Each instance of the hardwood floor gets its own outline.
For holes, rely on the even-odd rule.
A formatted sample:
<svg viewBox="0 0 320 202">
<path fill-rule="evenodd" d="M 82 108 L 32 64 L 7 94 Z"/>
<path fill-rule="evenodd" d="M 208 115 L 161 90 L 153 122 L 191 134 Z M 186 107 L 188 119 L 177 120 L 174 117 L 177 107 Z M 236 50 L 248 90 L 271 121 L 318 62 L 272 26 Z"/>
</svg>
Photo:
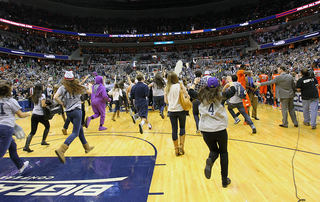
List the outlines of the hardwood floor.
<svg viewBox="0 0 320 202">
<path fill-rule="evenodd" d="M 295 177 L 299 197 L 309 202 L 314 201 L 319 201 L 320 193 L 320 135 L 319 128 L 320 118 L 317 119 L 318 129 L 312 131 L 310 126 L 304 126 L 302 113 L 298 111 L 299 127 L 294 127 L 289 117 L 289 128 L 282 128 L 278 126 L 282 118 L 280 109 L 275 109 L 268 105 L 258 104 L 258 116 L 261 120 L 253 120 L 257 130 L 257 134 L 252 134 L 250 126 L 243 124 L 243 117 L 240 116 L 241 122 L 235 126 L 233 118 L 229 115 L 229 125 L 227 129 L 229 137 L 228 147 L 229 159 L 229 176 L 232 181 L 228 188 L 221 188 L 220 159 L 218 158 L 212 169 L 212 175 L 210 180 L 206 179 L 204 175 L 205 161 L 209 154 L 209 150 L 204 142 L 201 134 L 197 134 L 194 120 L 192 116 L 187 117 L 185 155 L 176 157 L 174 151 L 171 135 L 171 126 L 169 118 L 161 119 L 158 111 L 149 111 L 149 120 L 153 127 L 151 131 L 144 125 L 144 133 L 140 135 L 138 124 L 133 124 L 129 113 L 121 112 L 115 123 L 111 119 L 111 113 L 107 113 L 105 126 L 109 128 L 105 131 L 98 131 L 99 119 L 91 121 L 89 129 L 83 128 L 88 142 L 96 148 L 86 155 L 79 140 L 75 139 L 66 152 L 66 156 L 82 157 L 101 156 L 149 156 L 156 155 L 155 166 L 149 191 L 148 202 L 178 201 L 187 202 L 231 201 L 229 202 L 296 201 L 291 162 L 299 138 L 299 147 L 294 159 Z M 54 150 L 62 144 L 66 138 L 61 131 L 63 124 L 62 117 L 57 115 L 50 121 L 51 127 L 47 140 L 50 146 L 40 146 L 44 127 L 40 124 L 31 144 L 32 153 L 22 152 L 25 141 L 17 142 L 19 157 L 56 157 Z M 23 127 L 26 134 L 30 133 L 30 118 L 16 120 L 17 124 Z M 87 107 L 87 115 L 93 114 L 91 107 Z M 72 123 L 67 133 L 71 134 Z"/>
</svg>

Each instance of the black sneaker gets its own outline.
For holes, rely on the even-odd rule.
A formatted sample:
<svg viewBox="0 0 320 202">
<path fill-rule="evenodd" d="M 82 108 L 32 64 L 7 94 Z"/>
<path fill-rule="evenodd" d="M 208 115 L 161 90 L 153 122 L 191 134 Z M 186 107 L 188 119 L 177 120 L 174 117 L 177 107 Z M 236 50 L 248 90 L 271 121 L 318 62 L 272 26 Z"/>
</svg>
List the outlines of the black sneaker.
<svg viewBox="0 0 320 202">
<path fill-rule="evenodd" d="M 222 184 L 223 188 L 227 188 L 228 186 L 231 182 L 230 178 L 226 178 L 228 179 L 222 180 Z"/>
<path fill-rule="evenodd" d="M 132 119 L 134 124 L 136 123 L 134 116 L 131 116 Z"/>
<path fill-rule="evenodd" d="M 140 122 L 139 127 L 139 131 L 142 135 L 143 133 L 143 127 Z"/>
<path fill-rule="evenodd" d="M 165 117 L 162 111 L 160 114 L 160 115 L 163 120 Z"/>
<path fill-rule="evenodd" d="M 204 172 L 205 170 L 205 177 L 208 179 L 212 178 L 211 177 L 211 172 L 213 164 L 212 159 L 211 158 L 207 158 L 206 162 L 206 166 Z"/>
</svg>

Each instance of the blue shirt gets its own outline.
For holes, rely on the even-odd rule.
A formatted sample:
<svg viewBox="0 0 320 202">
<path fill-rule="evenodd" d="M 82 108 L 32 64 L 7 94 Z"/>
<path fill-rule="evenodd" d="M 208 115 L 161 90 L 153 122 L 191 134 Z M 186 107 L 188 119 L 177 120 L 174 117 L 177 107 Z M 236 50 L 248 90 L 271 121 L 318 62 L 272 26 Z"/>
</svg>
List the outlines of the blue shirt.
<svg viewBox="0 0 320 202">
<path fill-rule="evenodd" d="M 138 103 L 142 101 L 146 101 L 146 98 L 149 94 L 149 87 L 145 84 L 143 82 L 139 82 L 133 86 L 131 90 L 130 95 L 133 100 L 134 98 L 136 103 L 138 100 Z"/>
</svg>

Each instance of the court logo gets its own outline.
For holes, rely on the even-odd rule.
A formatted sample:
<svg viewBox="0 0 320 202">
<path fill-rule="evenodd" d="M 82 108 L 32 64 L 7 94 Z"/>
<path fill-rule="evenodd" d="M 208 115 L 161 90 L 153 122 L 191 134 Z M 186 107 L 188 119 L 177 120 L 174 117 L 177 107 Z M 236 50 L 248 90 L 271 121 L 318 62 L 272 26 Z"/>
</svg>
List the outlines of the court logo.
<svg viewBox="0 0 320 202">
<path fill-rule="evenodd" d="M 0 180 L 0 192 L 7 192 L 4 196 L 25 196 L 30 194 L 32 196 L 67 196 L 71 195 L 78 196 L 97 196 L 113 186 L 113 184 L 98 184 L 100 183 L 104 183 L 122 181 L 128 177 L 113 178 L 107 179 L 88 180 L 84 180 L 52 181 L 36 181 L 6 180 L 11 177 L 2 177 L 1 180 L 6 179 L 2 184 Z M 53 176 L 48 176 L 40 177 L 36 176 L 34 177 L 28 177 L 31 179 L 53 179 Z"/>
<path fill-rule="evenodd" d="M 26 168 L 22 175 L 19 175 L 17 169 L 9 158 L 5 158 L 1 159 L 0 170 L 0 202 L 10 202 L 21 201 L 21 199 L 28 201 L 92 201 L 110 201 L 114 202 L 127 201 L 135 201 L 140 202 L 147 201 L 155 162 L 154 156 L 121 156 L 117 157 L 70 157 L 66 158 L 66 164 L 61 164 L 56 157 L 45 157 L 23 158 L 30 162 L 29 167 Z"/>
</svg>

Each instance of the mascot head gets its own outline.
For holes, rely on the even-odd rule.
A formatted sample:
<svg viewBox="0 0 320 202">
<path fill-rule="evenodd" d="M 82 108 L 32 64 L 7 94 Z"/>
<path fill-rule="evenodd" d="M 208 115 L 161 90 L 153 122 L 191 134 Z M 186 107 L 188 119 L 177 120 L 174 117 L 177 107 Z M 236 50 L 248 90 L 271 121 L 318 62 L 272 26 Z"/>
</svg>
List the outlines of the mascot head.
<svg viewBox="0 0 320 202">
<path fill-rule="evenodd" d="M 103 82 L 103 78 L 101 76 L 97 76 L 95 79 L 95 83 L 98 84 L 102 84 Z"/>
</svg>

